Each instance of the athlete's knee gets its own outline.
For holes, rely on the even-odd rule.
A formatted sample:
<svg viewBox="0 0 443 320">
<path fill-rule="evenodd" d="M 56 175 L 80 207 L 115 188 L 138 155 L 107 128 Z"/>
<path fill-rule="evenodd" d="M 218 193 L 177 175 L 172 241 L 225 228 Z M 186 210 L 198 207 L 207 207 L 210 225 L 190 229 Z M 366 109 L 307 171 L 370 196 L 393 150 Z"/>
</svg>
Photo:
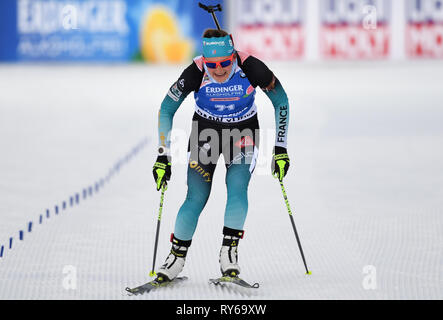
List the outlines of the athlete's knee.
<svg viewBox="0 0 443 320">
<path fill-rule="evenodd" d="M 227 207 L 230 208 L 234 208 L 234 210 L 241 211 L 247 211 L 248 203 L 248 198 L 247 189 L 239 189 L 236 191 L 228 191 L 227 198 Z"/>
<path fill-rule="evenodd" d="M 233 178 L 229 179 L 226 180 L 226 184 L 228 196 L 242 195 L 247 193 L 248 188 L 249 184 L 249 177 L 243 177 L 245 178 L 238 177 L 237 178 Z"/>
<path fill-rule="evenodd" d="M 188 191 L 188 193 L 185 200 L 185 203 L 194 207 L 197 209 L 198 208 L 203 208 L 205 205 L 209 197 L 209 193 L 202 193 L 200 192 L 198 193 L 194 191 Z"/>
</svg>

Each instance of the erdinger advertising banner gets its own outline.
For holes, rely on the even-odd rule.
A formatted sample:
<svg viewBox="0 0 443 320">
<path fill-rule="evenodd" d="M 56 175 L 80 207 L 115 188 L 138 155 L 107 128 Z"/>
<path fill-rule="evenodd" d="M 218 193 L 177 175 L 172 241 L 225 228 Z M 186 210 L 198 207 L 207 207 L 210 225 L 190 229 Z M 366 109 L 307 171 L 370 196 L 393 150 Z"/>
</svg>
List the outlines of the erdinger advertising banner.
<svg viewBox="0 0 443 320">
<path fill-rule="evenodd" d="M 247 52 L 262 59 L 274 60 L 283 59 L 299 59 L 303 57 L 305 52 L 305 32 L 304 28 L 306 13 L 306 7 L 305 0 L 237 0 L 231 2 L 231 26 L 233 26 L 233 35 L 236 48 Z"/>
<path fill-rule="evenodd" d="M 0 60 L 7 61 L 119 61 L 182 62 L 190 60 L 199 50 L 201 36 L 204 28 L 213 24 L 211 17 L 200 9 L 197 2 L 193 2 L 174 0 L 0 0 Z M 224 17 L 219 17 L 222 23 Z"/>
<path fill-rule="evenodd" d="M 406 17 L 407 21 L 406 32 L 406 47 L 407 55 L 412 58 L 443 58 L 443 1 L 439 0 L 406 0 Z"/>
<path fill-rule="evenodd" d="M 320 0 L 320 16 L 321 20 L 320 33 L 320 53 L 323 58 L 332 59 L 378 59 L 389 58 L 390 54 L 391 40 L 391 0 Z"/>
</svg>

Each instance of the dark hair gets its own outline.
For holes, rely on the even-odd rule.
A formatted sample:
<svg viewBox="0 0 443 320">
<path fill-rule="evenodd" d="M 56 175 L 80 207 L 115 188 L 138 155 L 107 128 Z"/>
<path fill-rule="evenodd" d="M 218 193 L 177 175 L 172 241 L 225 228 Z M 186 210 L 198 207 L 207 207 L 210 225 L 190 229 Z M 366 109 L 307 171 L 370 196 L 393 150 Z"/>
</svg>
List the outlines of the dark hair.
<svg viewBox="0 0 443 320">
<path fill-rule="evenodd" d="M 225 36 L 229 35 L 226 31 L 222 30 L 214 29 L 206 29 L 203 34 L 203 37 L 206 38 L 210 38 L 214 37 L 218 38 L 221 37 L 225 37 Z"/>
</svg>

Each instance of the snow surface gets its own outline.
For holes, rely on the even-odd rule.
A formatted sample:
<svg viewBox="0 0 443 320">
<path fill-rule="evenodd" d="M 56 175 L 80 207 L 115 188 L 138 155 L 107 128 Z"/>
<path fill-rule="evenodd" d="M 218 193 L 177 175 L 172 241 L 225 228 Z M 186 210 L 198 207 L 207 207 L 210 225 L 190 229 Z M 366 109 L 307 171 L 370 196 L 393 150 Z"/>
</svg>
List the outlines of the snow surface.
<svg viewBox="0 0 443 320">
<path fill-rule="evenodd" d="M 270 160 L 274 137 L 273 107 L 261 91 L 256 94 L 262 132 L 260 156 L 249 190 L 249 214 L 245 226 L 246 234 L 238 249 L 243 278 L 251 282 L 260 282 L 260 289 L 253 291 L 225 289 L 208 285 L 208 279 L 219 275 L 218 258 L 226 197 L 224 179 L 225 169 L 220 162 L 215 174 L 211 197 L 201 216 L 183 274 L 191 278 L 176 289 L 166 288 L 140 297 L 128 297 L 123 288 L 146 283 L 151 268 L 159 200 L 151 173 L 157 141 L 157 110 L 168 88 L 178 77 L 184 66 L 116 65 L 0 65 L 0 243 L 4 248 L 0 264 L 0 299 L 370 299 L 443 299 L 443 149 L 443 66 L 442 62 L 390 63 L 386 62 L 344 63 L 268 63 L 284 85 L 290 99 L 291 113 L 288 148 L 291 158 L 291 167 L 285 184 L 311 275 L 306 276 L 279 185 L 270 174 Z M 170 248 L 169 236 L 173 229 L 176 214 L 184 199 L 186 191 L 186 149 L 194 98 L 188 97 L 174 118 L 173 173 L 165 198 L 158 252 L 157 267 L 163 262 Z M 70 198 L 77 194 L 80 201 L 70 206 Z M 94 191 L 83 199 L 83 189 Z M 24 240 L 19 240 L 19 230 L 24 230 Z M 60 211 L 56 216 L 54 208 L 57 204 Z M 67 282 L 77 286 L 69 290 Z M 97 192 L 94 184 L 102 182 Z M 32 232 L 27 231 L 32 220 Z"/>
</svg>

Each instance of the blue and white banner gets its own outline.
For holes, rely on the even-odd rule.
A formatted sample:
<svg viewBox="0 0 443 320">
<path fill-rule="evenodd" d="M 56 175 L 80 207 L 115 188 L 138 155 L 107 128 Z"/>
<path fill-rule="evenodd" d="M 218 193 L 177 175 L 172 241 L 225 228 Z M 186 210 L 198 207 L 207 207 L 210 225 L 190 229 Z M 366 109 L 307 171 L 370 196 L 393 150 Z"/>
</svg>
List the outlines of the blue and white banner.
<svg viewBox="0 0 443 320">
<path fill-rule="evenodd" d="M 182 62 L 190 59 L 201 50 L 200 39 L 205 28 L 213 27 L 212 17 L 200 8 L 197 1 L 162 0 L 0 0 L 0 61 L 120 61 L 143 60 L 153 62 Z M 223 14 L 218 14 L 219 22 L 224 23 Z"/>
</svg>

